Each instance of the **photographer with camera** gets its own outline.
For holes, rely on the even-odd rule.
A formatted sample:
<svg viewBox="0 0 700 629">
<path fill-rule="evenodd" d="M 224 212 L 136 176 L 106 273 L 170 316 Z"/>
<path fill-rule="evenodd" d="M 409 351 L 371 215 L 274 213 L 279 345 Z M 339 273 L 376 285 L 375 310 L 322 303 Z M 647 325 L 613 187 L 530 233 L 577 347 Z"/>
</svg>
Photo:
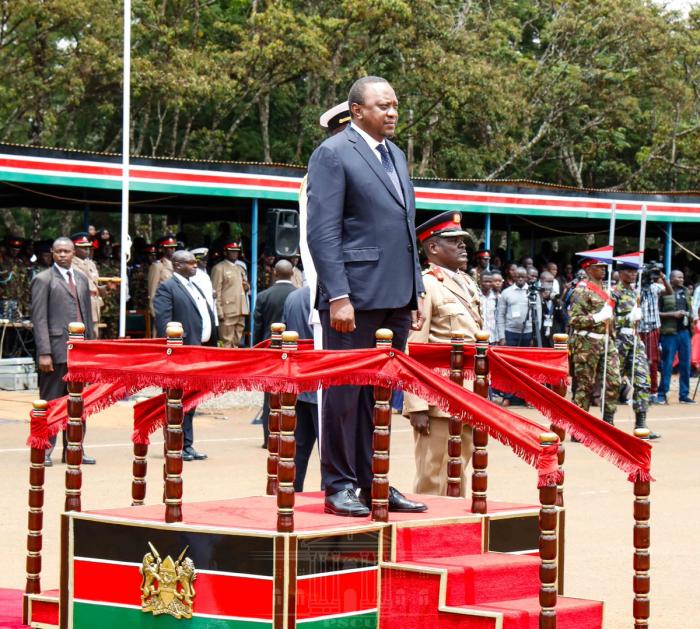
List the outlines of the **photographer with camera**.
<svg viewBox="0 0 700 629">
<path fill-rule="evenodd" d="M 639 336 L 638 325 L 642 317 L 642 310 L 637 304 L 636 282 L 637 282 L 638 265 L 630 262 L 618 263 L 619 281 L 613 290 L 613 297 L 615 301 L 615 325 L 616 337 L 615 341 L 620 361 L 621 379 L 626 379 L 632 386 L 632 403 L 635 416 L 635 428 L 647 428 L 646 416 L 650 400 L 650 385 L 649 366 L 644 345 Z M 651 430 L 649 439 L 656 439 L 661 436 Z"/>
<path fill-rule="evenodd" d="M 679 384 L 679 402 L 685 404 L 692 404 L 696 403 L 689 396 L 691 332 L 693 324 L 690 293 L 684 285 L 684 273 L 679 270 L 672 270 L 670 276 L 671 294 L 661 295 L 659 302 L 659 307 L 661 323 L 660 338 L 662 351 L 661 362 L 661 385 L 659 389 L 658 398 L 658 403 L 666 403 L 669 390 L 674 358 L 678 354 Z"/>
<path fill-rule="evenodd" d="M 497 344 L 515 347 L 541 346 L 540 331 L 538 323 L 542 317 L 541 304 L 536 283 L 528 284 L 528 271 L 522 267 L 517 267 L 514 276 L 514 284 L 503 290 L 499 298 L 496 313 Z M 503 396 L 505 406 L 516 404 L 525 404 L 522 400 L 513 395 L 498 394 Z"/>
<path fill-rule="evenodd" d="M 554 347 L 553 338 L 555 334 L 563 333 L 566 328 L 566 316 L 562 299 L 559 294 L 554 292 L 554 278 L 553 274 L 547 271 L 543 271 L 540 276 L 539 283 L 539 289 L 541 305 L 540 334 L 542 341 L 542 347 Z"/>
</svg>

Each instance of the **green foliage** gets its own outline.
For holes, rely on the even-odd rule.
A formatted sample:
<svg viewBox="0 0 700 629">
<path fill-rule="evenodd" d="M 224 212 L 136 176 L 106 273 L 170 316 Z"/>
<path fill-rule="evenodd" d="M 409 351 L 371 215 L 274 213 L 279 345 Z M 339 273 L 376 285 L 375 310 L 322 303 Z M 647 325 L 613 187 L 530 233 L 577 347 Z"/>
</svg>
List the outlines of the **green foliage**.
<svg viewBox="0 0 700 629">
<path fill-rule="evenodd" d="M 401 116 L 397 141 L 406 150 L 414 176 L 474 178 L 527 178 L 582 187 L 656 189 L 698 188 L 700 145 L 700 8 L 684 17 L 645 0 L 251 0 L 134 0 L 132 20 L 132 149 L 136 154 L 197 159 L 242 160 L 304 163 L 323 136 L 317 116 L 344 98 L 354 78 L 369 73 L 385 76 L 399 95 Z M 110 0 L 0 0 L 0 141 L 117 152 L 121 144 L 121 4 Z"/>
</svg>

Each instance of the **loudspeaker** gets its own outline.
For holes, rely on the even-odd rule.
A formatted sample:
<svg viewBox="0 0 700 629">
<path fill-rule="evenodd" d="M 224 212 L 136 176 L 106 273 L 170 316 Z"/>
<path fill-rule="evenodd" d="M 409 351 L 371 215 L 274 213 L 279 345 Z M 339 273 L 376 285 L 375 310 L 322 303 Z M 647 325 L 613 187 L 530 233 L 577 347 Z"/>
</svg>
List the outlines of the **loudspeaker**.
<svg viewBox="0 0 700 629">
<path fill-rule="evenodd" d="M 265 250 L 267 254 L 283 257 L 288 257 L 298 254 L 300 233 L 299 222 L 299 211 L 290 209 L 269 209 L 267 215 L 266 243 Z"/>
</svg>

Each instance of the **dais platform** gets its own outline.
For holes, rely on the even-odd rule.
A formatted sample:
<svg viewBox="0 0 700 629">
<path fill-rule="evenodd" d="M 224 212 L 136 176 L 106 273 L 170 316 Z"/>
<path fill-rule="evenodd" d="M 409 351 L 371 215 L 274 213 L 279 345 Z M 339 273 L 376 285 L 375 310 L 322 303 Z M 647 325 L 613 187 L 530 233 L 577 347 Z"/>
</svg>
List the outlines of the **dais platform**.
<svg viewBox="0 0 700 629">
<path fill-rule="evenodd" d="M 159 628 L 264 629 L 392 629 L 418 627 L 430 623 L 431 629 L 461 627 L 468 629 L 535 629 L 538 625 L 539 605 L 538 506 L 488 502 L 488 514 L 471 514 L 468 500 L 430 496 L 413 496 L 429 505 L 426 514 L 391 514 L 389 523 L 372 522 L 369 518 L 343 518 L 323 513 L 323 496 L 320 492 L 296 494 L 294 534 L 276 532 L 277 498 L 269 496 L 183 504 L 183 522 L 172 524 L 163 523 L 163 504 L 63 514 L 61 591 L 29 596 L 31 626 L 85 629 Z M 148 553 L 164 560 L 190 558 L 196 572 L 191 619 L 142 610 L 142 572 Z M 601 628 L 603 603 L 558 597 L 558 628 L 597 629 Z M 563 548 L 563 509 L 559 514 L 560 553 Z M 174 591 L 182 594 L 183 586 L 176 584 Z"/>
</svg>

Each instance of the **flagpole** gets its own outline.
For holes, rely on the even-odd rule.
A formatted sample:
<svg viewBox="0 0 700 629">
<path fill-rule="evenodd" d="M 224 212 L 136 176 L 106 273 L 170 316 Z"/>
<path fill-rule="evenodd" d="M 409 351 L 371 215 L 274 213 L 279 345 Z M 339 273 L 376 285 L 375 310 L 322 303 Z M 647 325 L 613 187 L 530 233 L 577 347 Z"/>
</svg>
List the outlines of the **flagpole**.
<svg viewBox="0 0 700 629">
<path fill-rule="evenodd" d="M 126 329 L 126 305 L 128 294 L 127 262 L 130 255 L 131 242 L 129 235 L 129 166 L 130 144 L 130 90 L 131 58 L 131 0 L 123 0 L 123 101 L 122 142 L 122 184 L 121 207 L 121 248 L 120 271 L 119 337 L 124 337 Z"/>
<path fill-rule="evenodd" d="M 607 386 L 607 358 L 609 349 L 610 329 L 611 324 L 609 319 L 606 323 L 606 327 L 604 355 L 603 374 L 601 389 L 601 413 L 604 414 L 605 402 L 605 395 Z M 611 211 L 608 246 L 614 247 L 616 211 L 616 203 L 612 203 Z M 607 292 L 609 297 L 611 290 L 613 262 L 612 258 L 608 265 L 608 271 Z M 614 256 L 614 248 L 610 253 Z"/>
<path fill-rule="evenodd" d="M 645 250 L 645 241 L 647 214 L 647 206 L 645 203 L 642 207 L 642 211 L 640 228 L 639 255 L 636 286 L 635 288 L 636 296 L 636 303 L 639 308 L 641 297 L 641 278 L 642 278 Z M 632 362 L 630 375 L 632 391 L 631 402 L 633 402 L 635 385 L 635 376 L 634 378 L 638 343 L 639 342 L 637 329 L 638 327 L 638 322 L 634 322 L 632 326 L 635 331 L 634 338 Z"/>
</svg>

